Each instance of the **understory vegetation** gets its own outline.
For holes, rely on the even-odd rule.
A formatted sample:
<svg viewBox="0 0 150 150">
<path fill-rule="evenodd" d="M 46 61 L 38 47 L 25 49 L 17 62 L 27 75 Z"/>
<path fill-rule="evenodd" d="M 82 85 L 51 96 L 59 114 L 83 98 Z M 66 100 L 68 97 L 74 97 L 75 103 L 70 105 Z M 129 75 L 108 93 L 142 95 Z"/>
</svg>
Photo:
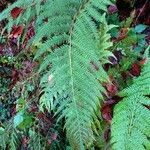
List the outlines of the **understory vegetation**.
<svg viewBox="0 0 150 150">
<path fill-rule="evenodd" d="M 0 0 L 0 150 L 150 150 L 150 45 L 150 2 L 146 0 L 46 0 Z"/>
</svg>

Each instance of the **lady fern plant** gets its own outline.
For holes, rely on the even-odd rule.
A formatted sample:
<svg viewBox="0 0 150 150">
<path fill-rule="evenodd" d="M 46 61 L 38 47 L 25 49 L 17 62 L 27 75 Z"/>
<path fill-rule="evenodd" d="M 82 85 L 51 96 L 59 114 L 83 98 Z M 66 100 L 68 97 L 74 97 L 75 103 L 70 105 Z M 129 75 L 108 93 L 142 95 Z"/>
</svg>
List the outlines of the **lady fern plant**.
<svg viewBox="0 0 150 150">
<path fill-rule="evenodd" d="M 58 114 L 59 116 L 58 120 L 65 117 L 65 127 L 68 139 L 73 149 L 84 149 L 92 144 L 94 139 L 94 135 L 93 131 L 96 132 L 97 128 L 96 123 L 99 122 L 97 113 L 99 109 L 100 105 L 100 100 L 102 100 L 102 93 L 106 91 L 101 84 L 104 80 L 105 82 L 108 78 L 106 73 L 104 70 L 100 61 L 103 57 L 100 58 L 101 54 L 105 48 L 108 48 L 107 44 L 107 39 L 109 39 L 109 35 L 105 32 L 100 38 L 98 28 L 96 21 L 102 25 L 106 23 L 105 16 L 98 12 L 102 10 L 106 10 L 106 7 L 109 1 L 101 1 L 97 0 L 87 1 L 64 1 L 57 0 L 53 2 L 50 2 L 49 7 L 50 5 L 52 9 L 50 13 L 49 8 L 41 13 L 42 18 L 46 17 L 49 18 L 48 23 L 41 23 L 40 18 L 37 22 L 37 29 L 39 30 L 33 40 L 34 46 L 38 42 L 40 48 L 39 49 L 37 55 L 41 54 L 44 58 L 43 62 L 40 67 L 40 72 L 43 71 L 43 76 L 41 80 L 41 85 L 43 88 L 43 94 L 40 99 L 41 104 L 40 104 L 42 108 L 45 107 L 50 111 L 52 110 Z M 100 40 L 106 46 L 100 47 Z M 46 37 L 46 41 L 42 42 L 42 37 Z M 112 27 L 106 26 L 106 30 L 108 30 Z M 95 69 L 94 66 L 98 66 L 98 70 Z M 105 56 L 109 54 L 106 50 Z M 43 54 L 46 50 L 46 55 Z M 47 52 L 47 48 L 49 48 Z"/>
</svg>

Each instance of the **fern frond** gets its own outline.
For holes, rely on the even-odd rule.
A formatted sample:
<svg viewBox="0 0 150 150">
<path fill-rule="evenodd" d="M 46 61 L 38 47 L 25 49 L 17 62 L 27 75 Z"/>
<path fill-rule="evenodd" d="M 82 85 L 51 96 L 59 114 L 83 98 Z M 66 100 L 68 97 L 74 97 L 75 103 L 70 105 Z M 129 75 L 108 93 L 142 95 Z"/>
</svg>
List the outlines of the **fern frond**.
<svg viewBox="0 0 150 150">
<path fill-rule="evenodd" d="M 145 106 L 150 106 L 150 98 L 147 96 L 150 95 L 150 62 L 148 62 L 144 67 L 140 77 L 136 78 L 131 86 L 127 88 L 120 92 L 120 96 L 124 97 L 124 99 L 115 106 L 114 115 L 112 125 L 112 137 L 113 149 L 116 150 L 121 150 L 119 149 L 126 150 L 134 150 L 136 147 L 136 150 L 146 150 L 150 149 L 150 139 L 149 141 L 150 135 L 150 129 L 149 131 L 150 123 L 150 112 L 148 108 Z"/>
<path fill-rule="evenodd" d="M 44 142 L 41 140 L 42 138 L 40 134 L 33 129 L 32 129 L 30 130 L 29 131 L 29 135 L 30 139 L 29 144 L 29 148 L 32 150 L 39 150 L 44 149 L 43 146 L 44 145 L 40 143 Z"/>
<path fill-rule="evenodd" d="M 3 133 L 0 134 L 0 149 L 4 149 L 5 150 L 6 148 L 7 147 L 12 150 L 17 150 L 19 145 L 20 145 L 20 135 L 17 131 L 17 130 L 13 128 L 11 124 L 8 124 L 5 128 L 3 132 Z"/>
<path fill-rule="evenodd" d="M 7 145 L 7 141 L 9 137 L 8 131 L 7 133 L 5 128 L 4 130 L 3 128 L 3 130 L 0 135 L 0 148 L 5 150 Z"/>
<path fill-rule="evenodd" d="M 111 52 L 106 49 L 108 49 L 113 45 L 111 41 L 110 42 L 111 35 L 110 37 L 109 31 L 113 28 L 118 26 L 112 25 L 108 25 L 106 21 L 104 20 L 106 19 L 102 19 L 99 29 L 100 32 L 99 33 L 100 40 L 99 41 L 99 46 L 100 52 L 99 50 L 98 55 L 100 59 L 100 60 L 103 64 L 107 63 L 111 63 L 108 61 L 108 57 L 112 56 L 112 57 L 116 58 L 115 57 Z"/>
<path fill-rule="evenodd" d="M 68 0 L 64 2 L 63 0 L 56 0 L 50 2 L 49 8 L 53 8 L 48 10 L 49 13 L 43 11 L 43 18 L 49 18 L 45 24 L 39 19 L 37 23 L 37 33 L 33 41 L 33 45 L 40 45 L 36 57 L 44 56 L 43 64 L 40 67 L 40 72 L 44 74 L 41 80 L 41 84 L 44 93 L 40 100 L 42 108 L 47 108 L 50 112 L 51 110 L 58 111 L 55 113 L 60 115 L 58 120 L 64 117 L 66 120 L 65 127 L 67 131 L 67 136 L 71 145 L 75 149 L 83 150 L 84 149 L 92 144 L 94 139 L 94 135 L 93 130 L 96 129 L 95 122 L 99 122 L 98 119 L 97 112 L 100 106 L 100 102 L 103 98 L 102 94 L 105 90 L 100 82 L 108 80 L 107 74 L 104 70 L 100 61 L 104 57 L 100 55 L 104 49 L 109 47 L 108 45 L 102 46 L 102 42 L 106 44 L 111 36 L 107 33 L 111 27 L 109 26 L 104 27 L 104 21 L 106 24 L 105 16 L 101 14 L 102 10 L 106 10 L 107 5 L 111 3 L 107 0 Z M 102 29 L 98 32 L 98 27 L 96 23 L 101 24 Z M 104 54 L 105 58 L 111 54 L 106 52 Z M 98 66 L 97 72 L 94 66 Z M 46 41 L 41 40 L 44 36 Z"/>
<path fill-rule="evenodd" d="M 9 148 L 12 150 L 17 150 L 20 144 L 20 136 L 19 138 L 20 134 L 19 136 L 16 129 L 13 129 L 11 135 L 10 134 Z"/>
</svg>

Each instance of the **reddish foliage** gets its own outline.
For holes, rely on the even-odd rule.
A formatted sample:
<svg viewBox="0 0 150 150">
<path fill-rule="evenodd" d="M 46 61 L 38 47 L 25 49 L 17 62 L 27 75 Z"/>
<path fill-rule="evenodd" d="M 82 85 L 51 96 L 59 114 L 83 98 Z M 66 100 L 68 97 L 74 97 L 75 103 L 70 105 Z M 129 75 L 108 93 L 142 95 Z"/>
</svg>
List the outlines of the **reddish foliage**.
<svg viewBox="0 0 150 150">
<path fill-rule="evenodd" d="M 127 72 L 123 71 L 121 74 L 122 77 L 124 81 L 126 81 L 129 75 L 129 72 Z"/>
<path fill-rule="evenodd" d="M 105 142 L 108 142 L 110 137 L 110 132 L 111 132 L 110 128 L 107 128 L 104 133 L 104 136 Z"/>
<path fill-rule="evenodd" d="M 122 28 L 119 33 L 118 41 L 119 40 L 121 40 L 127 37 L 128 29 L 126 28 Z"/>
<path fill-rule="evenodd" d="M 16 7 L 12 9 L 11 11 L 11 15 L 15 20 L 23 11 L 23 9 L 18 7 Z"/>
<path fill-rule="evenodd" d="M 47 142 L 49 146 L 50 145 L 51 145 L 52 142 L 49 138 Z"/>
<path fill-rule="evenodd" d="M 109 122 L 110 121 L 112 120 L 112 109 L 110 105 L 104 105 L 101 110 L 102 115 L 103 119 L 104 119 Z"/>
<path fill-rule="evenodd" d="M 142 66 L 146 63 L 147 59 L 146 58 L 138 62 L 136 62 L 131 65 L 131 69 L 125 72 L 125 71 L 121 73 L 122 78 L 125 80 L 127 80 L 128 76 L 130 78 L 134 76 L 138 77 L 140 75 L 141 71 L 141 66 Z"/>
<path fill-rule="evenodd" d="M 16 113 L 16 105 L 13 105 L 11 111 L 11 116 L 14 116 Z"/>
<path fill-rule="evenodd" d="M 28 109 L 29 112 L 34 113 L 38 112 L 38 106 L 34 103 L 32 103 Z"/>
<path fill-rule="evenodd" d="M 53 125 L 53 121 L 51 117 L 52 116 L 50 116 L 47 114 L 45 114 L 41 112 L 40 111 L 37 115 L 38 121 L 39 121 L 40 133 L 44 136 L 46 136 L 49 130 Z"/>
<path fill-rule="evenodd" d="M 33 24 L 31 24 L 28 29 L 26 35 L 25 40 L 24 40 L 22 48 L 25 48 L 28 42 L 35 34 L 35 28 L 34 30 Z"/>
<path fill-rule="evenodd" d="M 111 14 L 113 14 L 117 12 L 118 10 L 116 6 L 117 5 L 110 5 L 108 8 L 108 12 Z"/>
<path fill-rule="evenodd" d="M 118 103 L 119 102 L 121 98 L 117 96 L 115 96 L 111 98 L 106 100 L 102 105 L 101 112 L 103 119 L 107 121 L 108 122 L 110 122 L 111 121 L 113 116 L 113 111 L 112 113 L 114 105 Z"/>
<path fill-rule="evenodd" d="M 116 7 L 117 5 L 120 20 L 123 20 L 130 16 L 131 16 L 132 11 L 133 12 L 135 12 L 134 15 L 135 18 L 133 24 L 139 24 L 137 23 L 144 24 L 150 25 L 150 1 L 148 0 L 135 0 L 134 5 L 132 5 L 133 1 L 129 0 L 117 0 L 116 3 Z"/>
<path fill-rule="evenodd" d="M 113 42 L 117 42 L 122 40 L 126 38 L 128 33 L 128 29 L 126 28 L 121 28 L 121 30 L 119 32 L 119 36 L 115 39 L 113 39 Z"/>
<path fill-rule="evenodd" d="M 49 124 L 51 127 L 52 122 L 50 120 L 44 113 L 40 112 L 37 114 L 37 118 L 40 120 L 44 121 L 44 122 Z"/>
<path fill-rule="evenodd" d="M 106 87 L 106 88 L 108 92 L 109 93 L 107 93 L 109 97 L 115 96 L 117 94 L 118 90 L 118 86 L 116 80 L 112 77 L 114 76 L 110 76 L 110 81 L 112 82 L 102 84 Z"/>
<path fill-rule="evenodd" d="M 141 71 L 141 66 L 139 64 L 136 63 L 132 64 L 132 66 L 130 72 L 133 76 L 139 76 Z"/>
<path fill-rule="evenodd" d="M 150 25 L 150 1 L 148 0 L 136 0 L 135 2 L 136 16 L 137 16 L 135 20 L 136 22 L 135 21 L 136 25 L 138 23 Z"/>
<path fill-rule="evenodd" d="M 29 139 L 28 137 L 24 136 L 22 140 L 22 144 L 24 148 L 27 148 L 28 147 Z"/>
<path fill-rule="evenodd" d="M 0 55 L 3 55 L 4 51 L 3 53 L 4 49 L 4 45 L 0 45 Z"/>
<path fill-rule="evenodd" d="M 37 117 L 39 120 L 44 118 L 46 116 L 41 112 L 40 111 L 37 115 Z"/>
<path fill-rule="evenodd" d="M 103 105 L 102 104 L 101 112 L 103 119 L 109 122 L 112 120 L 112 107 L 116 102 L 116 101 L 112 99 L 107 99 L 109 100 L 105 101 Z"/>
<path fill-rule="evenodd" d="M 15 84 L 16 84 L 19 79 L 19 72 L 14 68 L 12 71 L 11 79 L 12 79 L 10 86 L 9 84 L 9 89 L 12 89 Z"/>
<path fill-rule="evenodd" d="M 52 133 L 51 136 L 51 138 L 54 142 L 56 140 L 58 135 L 56 133 Z"/>
<path fill-rule="evenodd" d="M 23 26 L 19 25 L 21 26 L 13 26 L 12 30 L 10 34 L 10 37 L 15 38 L 17 38 L 22 34 L 23 30 Z"/>
<path fill-rule="evenodd" d="M 144 65 L 147 61 L 147 58 L 144 59 L 139 62 L 140 65 Z"/>
<path fill-rule="evenodd" d="M 106 84 L 107 91 L 113 94 L 114 96 L 116 94 L 118 90 L 117 91 L 117 86 L 113 84 L 108 84 L 110 83 Z"/>
</svg>

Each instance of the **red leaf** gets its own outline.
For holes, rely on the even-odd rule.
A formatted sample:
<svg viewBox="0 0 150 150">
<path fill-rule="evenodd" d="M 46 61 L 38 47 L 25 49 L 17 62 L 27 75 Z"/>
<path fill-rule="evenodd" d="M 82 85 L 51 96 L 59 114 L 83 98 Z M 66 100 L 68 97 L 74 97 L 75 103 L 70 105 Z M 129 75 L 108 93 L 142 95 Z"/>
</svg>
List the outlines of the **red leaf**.
<svg viewBox="0 0 150 150">
<path fill-rule="evenodd" d="M 47 142 L 49 146 L 50 145 L 51 145 L 52 142 L 49 138 Z"/>
<path fill-rule="evenodd" d="M 135 7 L 136 13 L 135 13 L 137 17 L 136 19 L 135 17 L 135 24 L 143 24 L 150 25 L 150 12 L 149 14 L 150 6 L 150 1 L 148 0 L 139 0 L 135 1 Z"/>
<path fill-rule="evenodd" d="M 28 110 L 30 111 L 28 112 L 36 113 L 34 112 L 38 112 L 38 108 L 36 104 L 31 104 Z"/>
<path fill-rule="evenodd" d="M 123 71 L 121 74 L 121 75 L 123 79 L 123 80 L 127 80 L 128 76 L 129 76 L 129 72 L 127 72 Z"/>
<path fill-rule="evenodd" d="M 108 83 L 104 82 L 103 85 L 107 90 L 107 97 L 111 97 L 115 96 L 118 92 L 119 85 L 118 84 L 114 77 L 111 75 L 109 77 L 110 82 L 106 82 Z"/>
<path fill-rule="evenodd" d="M 102 115 L 103 119 L 104 119 L 109 122 L 112 120 L 112 110 L 111 105 L 104 105 L 101 110 Z"/>
<path fill-rule="evenodd" d="M 113 14 L 117 12 L 118 10 L 116 6 L 117 5 L 110 5 L 108 8 L 108 12 L 111 14 Z"/>
<path fill-rule="evenodd" d="M 105 130 L 104 135 L 105 142 L 108 142 L 110 138 L 110 134 L 111 130 L 109 128 Z"/>
<path fill-rule="evenodd" d="M 104 119 L 109 122 L 112 120 L 113 110 L 114 105 L 116 105 L 121 99 L 121 98 L 117 96 L 113 96 L 115 97 L 105 100 L 105 101 L 102 105 L 101 112 L 103 119 Z"/>
<path fill-rule="evenodd" d="M 19 25 L 21 26 L 13 26 L 10 37 L 17 38 L 22 34 L 23 30 L 23 26 Z"/>
<path fill-rule="evenodd" d="M 147 58 L 144 59 L 139 62 L 140 65 L 144 65 L 147 61 Z"/>
<path fill-rule="evenodd" d="M 12 71 L 12 76 L 11 74 L 12 80 L 10 86 L 9 84 L 9 89 L 12 89 L 14 85 L 18 82 L 19 78 L 19 71 L 18 71 L 14 68 Z"/>
<path fill-rule="evenodd" d="M 55 141 L 57 138 L 57 134 L 56 133 L 52 133 L 51 135 L 51 139 Z"/>
<path fill-rule="evenodd" d="M 12 9 L 11 11 L 11 15 L 15 20 L 23 11 L 23 9 L 18 7 L 16 7 Z"/>
<path fill-rule="evenodd" d="M 16 106 L 15 104 L 12 108 L 11 112 L 11 116 L 14 116 L 16 113 Z"/>
<path fill-rule="evenodd" d="M 122 40 L 127 37 L 128 31 L 128 29 L 126 28 L 122 28 L 119 33 L 119 37 L 117 39 L 118 41 Z"/>
<path fill-rule="evenodd" d="M 22 140 L 22 144 L 24 148 L 27 148 L 29 142 L 29 138 L 25 136 L 24 136 Z"/>
<path fill-rule="evenodd" d="M 40 111 L 37 115 L 38 120 L 39 119 L 42 119 L 46 116 L 41 112 Z"/>
<path fill-rule="evenodd" d="M 139 76 L 141 71 L 141 66 L 139 64 L 135 63 L 133 64 L 132 65 L 132 69 L 131 67 L 130 73 L 134 76 Z"/>
<path fill-rule="evenodd" d="M 0 45 L 0 55 L 3 55 L 4 51 L 4 45 Z"/>
<path fill-rule="evenodd" d="M 111 95 L 115 95 L 118 91 L 117 86 L 114 84 L 108 83 L 107 85 L 106 83 L 106 88 L 108 92 L 110 92 Z"/>
<path fill-rule="evenodd" d="M 35 30 L 33 24 L 31 24 L 28 29 L 26 35 L 25 39 L 23 43 L 22 47 L 25 48 L 28 42 L 35 34 Z"/>
<path fill-rule="evenodd" d="M 119 101 L 119 97 L 115 96 L 117 97 L 113 97 L 114 99 L 111 98 L 106 100 L 104 104 L 106 106 L 107 105 L 111 105 L 112 106 L 118 102 Z"/>
</svg>

